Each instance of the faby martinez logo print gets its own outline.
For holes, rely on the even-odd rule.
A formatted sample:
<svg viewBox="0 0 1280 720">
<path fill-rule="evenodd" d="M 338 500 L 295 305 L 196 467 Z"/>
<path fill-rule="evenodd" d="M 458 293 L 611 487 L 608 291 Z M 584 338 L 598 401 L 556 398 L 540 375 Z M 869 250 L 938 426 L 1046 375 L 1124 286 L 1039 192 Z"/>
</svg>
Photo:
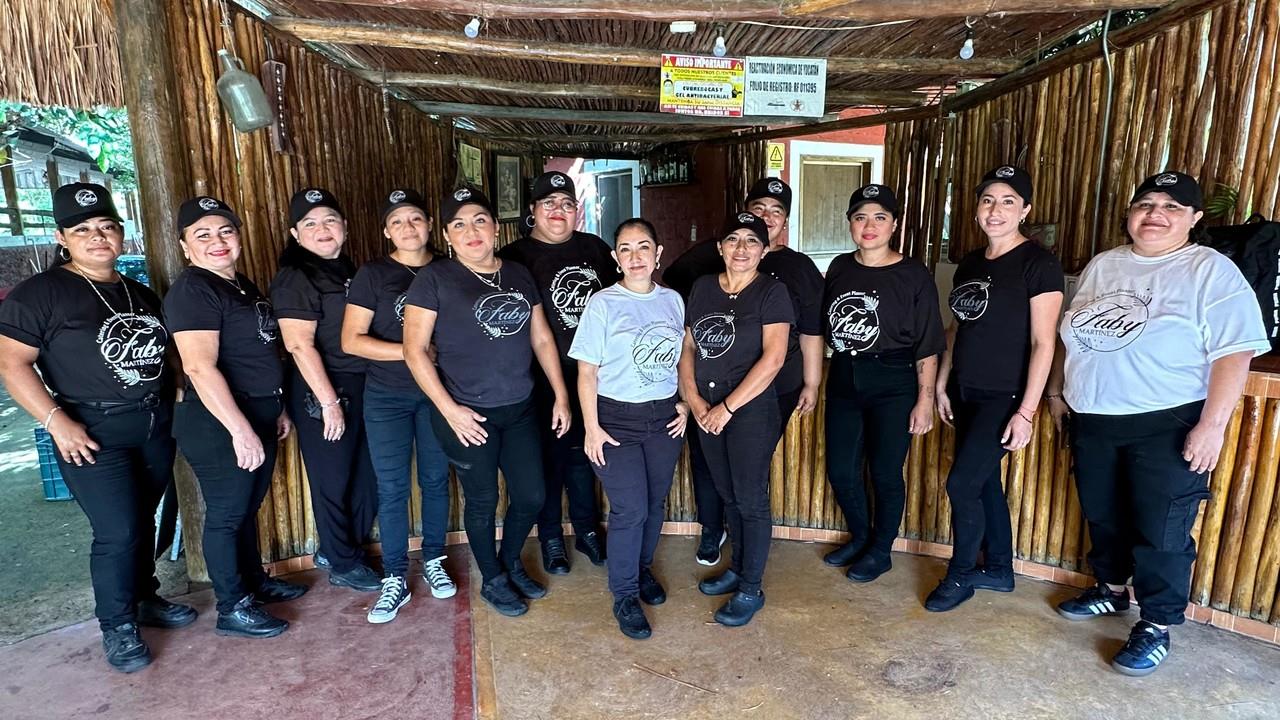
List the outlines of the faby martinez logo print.
<svg viewBox="0 0 1280 720">
<path fill-rule="evenodd" d="M 521 331 L 531 317 L 531 307 L 524 295 L 517 291 L 504 291 L 487 294 L 478 299 L 473 307 L 475 319 L 490 339 L 495 339 L 513 335 Z"/>
<path fill-rule="evenodd" d="M 828 320 L 830 328 L 832 346 L 836 350 L 856 353 L 865 351 L 872 347 L 878 339 L 880 332 L 880 325 L 877 311 L 879 303 L 878 297 L 856 290 L 844 293 L 833 301 L 828 311 Z"/>
<path fill-rule="evenodd" d="M 120 382 L 128 388 L 160 379 L 164 365 L 168 334 L 160 321 L 152 315 L 122 314 L 107 319 L 101 327 L 96 339 L 102 356 L 107 366 Z"/>
<path fill-rule="evenodd" d="M 263 344 L 269 344 L 277 340 L 279 326 L 273 314 L 273 308 L 267 300 L 259 299 L 254 304 L 254 309 L 257 321 L 258 336 Z"/>
<path fill-rule="evenodd" d="M 735 318 L 732 313 L 714 313 L 703 317 L 696 322 L 692 328 L 692 333 L 699 352 L 699 356 L 703 359 L 714 359 L 723 356 L 733 345 L 736 337 Z"/>
<path fill-rule="evenodd" d="M 680 348 L 683 335 L 681 329 L 663 321 L 655 321 L 645 325 L 638 334 L 632 346 L 631 356 L 634 367 L 643 384 L 653 384 L 673 377 L 680 353 Z"/>
<path fill-rule="evenodd" d="M 84 189 L 77 192 L 74 197 L 75 202 L 82 207 L 88 207 L 98 202 L 98 196 L 93 190 Z"/>
<path fill-rule="evenodd" d="M 400 293 L 397 297 L 394 303 L 394 313 L 401 327 L 403 328 L 404 322 L 404 316 L 407 294 L 408 293 Z"/>
<path fill-rule="evenodd" d="M 1127 290 L 1120 290 L 1102 295 L 1072 313 L 1069 318 L 1069 326 L 1073 339 L 1081 349 L 1086 351 L 1113 352 L 1128 346 L 1140 336 L 1148 322 L 1150 297 Z"/>
<path fill-rule="evenodd" d="M 557 272 L 553 278 L 549 288 L 552 305 L 563 325 L 570 329 L 577 327 L 586 305 L 592 294 L 602 286 L 596 271 L 588 266 L 568 266 Z"/>
<path fill-rule="evenodd" d="M 964 283 L 954 288 L 949 297 L 949 306 L 957 318 L 962 321 L 970 321 L 978 319 L 984 315 L 989 303 L 989 289 L 991 284 L 989 280 L 975 280 Z"/>
<path fill-rule="evenodd" d="M 314 204 L 320 202 L 323 198 L 323 194 L 319 190 L 313 189 L 307 191 L 304 196 L 307 201 Z"/>
<path fill-rule="evenodd" d="M 207 211 L 215 209 L 219 206 L 219 201 L 209 197 L 203 197 L 198 202 L 198 206 L 203 210 Z"/>
</svg>

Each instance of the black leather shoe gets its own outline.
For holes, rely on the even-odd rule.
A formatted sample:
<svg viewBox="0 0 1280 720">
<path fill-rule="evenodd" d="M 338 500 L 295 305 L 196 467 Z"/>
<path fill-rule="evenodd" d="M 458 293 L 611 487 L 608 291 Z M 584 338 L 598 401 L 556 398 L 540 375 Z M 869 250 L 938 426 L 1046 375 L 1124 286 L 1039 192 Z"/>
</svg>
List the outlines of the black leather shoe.
<svg viewBox="0 0 1280 720">
<path fill-rule="evenodd" d="M 606 553 L 603 538 L 600 537 L 599 533 L 593 531 L 583 534 L 577 535 L 575 539 L 575 549 L 584 554 L 594 566 L 603 566 L 606 560 Z"/>
<path fill-rule="evenodd" d="M 215 630 L 218 635 L 258 638 L 268 638 L 278 636 L 289 628 L 289 623 L 270 614 L 254 602 L 253 596 L 246 596 L 230 612 L 219 613 Z"/>
<path fill-rule="evenodd" d="M 999 592 L 1013 592 L 1015 585 L 1013 568 L 1001 568 L 994 566 L 982 566 L 969 575 L 969 584 L 975 589 L 989 590 Z"/>
<path fill-rule="evenodd" d="M 329 584 L 337 586 L 346 587 L 363 592 L 373 592 L 381 590 L 381 576 L 366 565 L 360 564 L 343 573 L 331 571 L 329 577 Z"/>
<path fill-rule="evenodd" d="M 931 612 L 947 612 L 957 607 L 972 597 L 975 591 L 966 576 L 958 576 L 948 573 L 940 582 L 937 588 L 931 592 L 924 603 L 925 609 Z"/>
<path fill-rule="evenodd" d="M 521 564 L 509 569 L 507 574 L 511 587 L 520 595 L 526 599 L 539 599 L 545 597 L 547 593 L 546 588 L 529 576 Z"/>
<path fill-rule="evenodd" d="M 519 597 L 509 581 L 508 575 L 504 573 L 485 582 L 482 586 L 480 594 L 482 598 L 498 612 L 505 616 L 513 617 L 525 614 L 528 609 L 526 602 Z"/>
<path fill-rule="evenodd" d="M 198 614 L 196 610 L 189 606 L 170 602 L 162 598 L 157 597 L 141 600 L 137 603 L 137 624 L 141 626 L 170 629 L 180 628 L 192 624 L 197 618 Z"/>
<path fill-rule="evenodd" d="M 636 596 L 632 595 L 616 600 L 613 605 L 613 613 L 623 634 L 633 639 L 648 639 L 651 635 L 651 627 Z"/>
<path fill-rule="evenodd" d="M 308 586 L 292 583 L 273 577 L 267 576 L 258 588 L 252 594 L 254 601 L 258 604 L 267 604 L 290 601 L 299 598 L 309 590 Z"/>
<path fill-rule="evenodd" d="M 559 575 L 569 574 L 570 566 L 567 558 L 563 538 L 555 538 L 542 541 L 541 546 L 543 567 L 548 574 Z"/>
<path fill-rule="evenodd" d="M 132 673 L 149 665 L 153 661 L 149 648 L 141 638 L 137 624 L 133 623 L 125 623 L 114 628 L 103 631 L 103 645 L 106 661 L 116 670 L 126 673 Z"/>
<path fill-rule="evenodd" d="M 719 575 L 708 578 L 699 582 L 698 588 L 703 594 L 711 596 L 721 595 L 736 592 L 740 582 L 740 576 L 730 569 Z"/>
<path fill-rule="evenodd" d="M 761 590 L 753 594 L 739 591 L 733 594 L 728 601 L 714 615 L 715 621 L 722 625 L 733 627 L 746 625 L 763 606 L 766 598 Z"/>
<path fill-rule="evenodd" d="M 864 583 L 873 581 L 892 568 L 891 560 L 889 556 L 873 552 L 867 552 L 856 559 L 847 571 L 846 576 L 850 581 Z"/>
<path fill-rule="evenodd" d="M 645 604 L 652 605 L 661 605 L 667 598 L 664 588 L 652 573 L 651 568 L 641 567 L 639 575 L 639 597 Z"/>
<path fill-rule="evenodd" d="M 823 561 L 826 565 L 834 567 L 841 567 L 851 565 L 863 547 L 863 543 L 851 541 L 842 545 L 828 553 L 824 556 Z"/>
</svg>

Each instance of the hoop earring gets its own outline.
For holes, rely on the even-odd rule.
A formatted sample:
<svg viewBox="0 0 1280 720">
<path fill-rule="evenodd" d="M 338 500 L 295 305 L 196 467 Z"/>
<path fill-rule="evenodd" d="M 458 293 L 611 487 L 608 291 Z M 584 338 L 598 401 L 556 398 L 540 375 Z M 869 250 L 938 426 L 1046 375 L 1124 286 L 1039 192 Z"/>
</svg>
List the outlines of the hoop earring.
<svg viewBox="0 0 1280 720">
<path fill-rule="evenodd" d="M 655 270 L 660 269 L 661 269 L 661 265 L 660 261 L 655 261 Z"/>
<path fill-rule="evenodd" d="M 65 245 L 59 244 L 59 248 L 57 252 L 58 258 L 66 262 L 70 262 L 71 258 L 68 247 Z"/>
<path fill-rule="evenodd" d="M 524 223 L 530 230 L 535 226 L 535 222 L 533 217 L 534 216 L 530 215 L 526 217 Z"/>
<path fill-rule="evenodd" d="M 620 275 L 624 274 L 622 268 L 621 269 L 620 265 L 616 265 L 617 271 L 619 274 Z"/>
</svg>

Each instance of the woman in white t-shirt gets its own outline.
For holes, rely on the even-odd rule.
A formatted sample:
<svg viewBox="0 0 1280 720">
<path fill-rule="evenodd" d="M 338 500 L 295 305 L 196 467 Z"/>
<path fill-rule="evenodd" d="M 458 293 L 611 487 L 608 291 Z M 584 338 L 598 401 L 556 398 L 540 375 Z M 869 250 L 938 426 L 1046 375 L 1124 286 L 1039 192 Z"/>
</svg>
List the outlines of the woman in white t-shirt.
<svg viewBox="0 0 1280 720">
<path fill-rule="evenodd" d="M 1127 612 L 1130 602 L 1125 585 L 1131 575 L 1141 618 L 1111 665 L 1121 673 L 1137 676 L 1152 673 L 1168 655 L 1170 643 L 1167 626 L 1182 623 L 1196 551 L 1190 532 L 1223 444 L 1224 429 L 1243 390 L 1251 358 L 1270 349 L 1255 295 L 1233 263 L 1214 249 L 1191 243 L 1191 231 L 1202 216 L 1202 192 L 1195 178 L 1169 171 L 1148 178 L 1135 192 L 1127 215 L 1127 232 L 1133 243 L 1098 254 L 1082 272 L 1077 293 L 1061 321 L 1059 350 L 1046 398 L 1059 425 L 1069 413 L 1078 489 L 1092 543 L 1088 558 L 1099 584 L 1057 607 L 1061 616 L 1077 621 Z"/>
<path fill-rule="evenodd" d="M 619 225 L 612 254 L 623 276 L 620 282 L 593 294 L 587 303 L 568 354 L 578 362 L 578 388 L 585 428 L 584 449 L 610 500 L 607 567 L 614 614 L 624 635 L 636 639 L 648 638 L 652 632 L 639 601 L 656 606 L 666 600 L 665 590 L 650 571 L 664 516 L 664 507 L 681 449 L 689 407 L 679 400 L 677 374 L 683 339 L 684 305 L 676 291 L 657 286 L 651 278 L 663 252 L 652 224 L 635 217 Z"/>
</svg>

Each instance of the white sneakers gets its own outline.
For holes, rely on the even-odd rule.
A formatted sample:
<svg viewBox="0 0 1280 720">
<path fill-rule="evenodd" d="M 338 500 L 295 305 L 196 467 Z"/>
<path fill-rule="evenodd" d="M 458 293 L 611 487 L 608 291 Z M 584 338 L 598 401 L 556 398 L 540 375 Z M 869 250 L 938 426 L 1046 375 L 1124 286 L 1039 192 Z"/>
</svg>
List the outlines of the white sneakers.
<svg viewBox="0 0 1280 720">
<path fill-rule="evenodd" d="M 401 576 L 389 576 L 382 580 L 380 595 L 367 614 L 367 621 L 374 624 L 387 623 L 395 619 L 399 610 L 409 602 L 412 596 L 405 577 Z M 456 594 L 457 587 L 441 563 L 448 557 L 443 555 L 423 562 L 423 576 L 430 587 L 433 597 L 440 599 L 450 598 Z"/>
</svg>

